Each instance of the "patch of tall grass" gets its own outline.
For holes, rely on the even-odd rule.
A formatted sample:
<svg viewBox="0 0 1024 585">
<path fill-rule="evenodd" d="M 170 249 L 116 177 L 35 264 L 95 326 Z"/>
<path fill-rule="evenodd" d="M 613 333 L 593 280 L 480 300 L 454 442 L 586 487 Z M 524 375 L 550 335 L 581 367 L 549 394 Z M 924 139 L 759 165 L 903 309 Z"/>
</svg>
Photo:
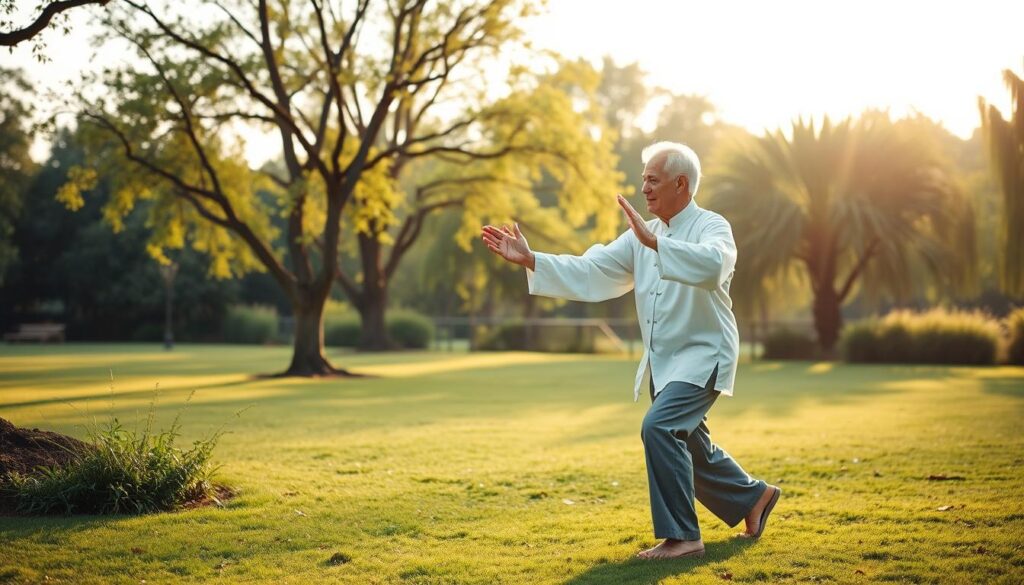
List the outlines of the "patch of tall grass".
<svg viewBox="0 0 1024 585">
<path fill-rule="evenodd" d="M 190 448 L 182 449 L 176 443 L 181 430 L 180 411 L 168 429 L 160 431 L 153 430 L 153 405 L 142 430 L 126 428 L 116 417 L 106 424 L 93 423 L 86 428 L 93 448 L 75 455 L 66 466 L 40 468 L 37 473 L 27 474 L 12 473 L 6 478 L 0 478 L 0 492 L 14 504 L 17 511 L 26 514 L 137 514 L 171 510 L 183 504 L 202 500 L 211 496 L 215 490 L 210 478 L 216 469 L 211 463 L 212 452 L 223 431 L 219 430 L 209 437 L 194 442 Z"/>
<path fill-rule="evenodd" d="M 1012 364 L 1024 365 L 1024 306 L 1011 311 L 1004 321 L 1008 334 L 1007 361 Z"/>
<path fill-rule="evenodd" d="M 1002 333 L 998 322 L 983 312 L 934 309 L 923 313 L 896 310 L 882 317 L 863 320 L 849 325 L 844 329 L 840 343 L 844 360 L 851 362 L 874 363 L 922 363 L 987 365 L 997 363 Z"/>
</svg>

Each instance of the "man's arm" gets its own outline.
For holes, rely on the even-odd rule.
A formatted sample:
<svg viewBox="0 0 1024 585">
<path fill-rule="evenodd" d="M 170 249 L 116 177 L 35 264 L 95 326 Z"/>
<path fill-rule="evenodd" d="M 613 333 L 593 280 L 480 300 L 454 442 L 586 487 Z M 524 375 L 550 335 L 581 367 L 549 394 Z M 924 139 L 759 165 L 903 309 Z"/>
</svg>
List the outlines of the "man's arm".
<svg viewBox="0 0 1024 585">
<path fill-rule="evenodd" d="M 591 247 L 581 256 L 533 253 L 516 225 L 513 231 L 506 227 L 500 229 L 493 226 L 484 226 L 482 235 L 484 242 L 494 252 L 510 262 L 527 267 L 529 290 L 531 294 L 581 301 L 596 302 L 621 296 L 633 288 L 633 238 L 628 231 L 606 246 L 599 244 Z"/>
<path fill-rule="evenodd" d="M 658 238 L 658 268 L 660 278 L 710 290 L 714 290 L 731 275 L 735 267 L 737 253 L 730 224 L 722 218 L 716 217 L 708 222 L 701 231 L 698 242 L 692 243 L 662 237 Z"/>
<path fill-rule="evenodd" d="M 706 223 L 701 232 L 697 243 L 690 243 L 657 236 L 648 229 L 642 218 L 628 202 L 620 195 L 618 199 L 631 229 L 639 242 L 657 252 L 659 260 L 657 264 L 660 278 L 710 290 L 714 290 L 731 275 L 735 267 L 737 254 L 731 227 L 725 219 L 716 215 Z"/>
</svg>

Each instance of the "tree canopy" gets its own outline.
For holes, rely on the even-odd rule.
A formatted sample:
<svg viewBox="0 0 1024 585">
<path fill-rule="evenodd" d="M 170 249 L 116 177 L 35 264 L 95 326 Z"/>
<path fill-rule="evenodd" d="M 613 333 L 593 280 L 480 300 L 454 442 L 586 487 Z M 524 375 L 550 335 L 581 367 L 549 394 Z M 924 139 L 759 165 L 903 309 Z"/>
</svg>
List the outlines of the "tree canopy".
<svg viewBox="0 0 1024 585">
<path fill-rule="evenodd" d="M 745 291 L 770 290 L 773 280 L 798 268 L 813 292 L 813 317 L 822 349 L 833 349 L 841 324 L 840 307 L 859 285 L 869 292 L 905 295 L 922 282 L 923 271 L 945 286 L 965 288 L 972 282 L 975 252 L 973 209 L 937 148 L 925 138 L 930 121 L 916 117 L 892 122 L 885 113 L 869 112 L 860 117 L 833 124 L 827 117 L 819 127 L 813 122 L 795 121 L 789 135 L 778 131 L 734 145 L 716 169 L 709 205 L 730 220 L 737 238 L 738 260 L 733 290 L 742 296 Z"/>
</svg>

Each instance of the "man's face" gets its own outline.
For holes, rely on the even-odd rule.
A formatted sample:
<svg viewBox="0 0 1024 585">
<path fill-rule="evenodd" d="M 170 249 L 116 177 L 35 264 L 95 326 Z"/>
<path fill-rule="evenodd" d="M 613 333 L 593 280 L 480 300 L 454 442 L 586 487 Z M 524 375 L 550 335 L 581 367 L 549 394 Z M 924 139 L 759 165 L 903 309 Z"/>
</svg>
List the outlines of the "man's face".
<svg viewBox="0 0 1024 585">
<path fill-rule="evenodd" d="M 684 208 L 689 201 L 688 188 L 688 179 L 683 175 L 672 177 L 664 172 L 664 166 L 667 156 L 662 153 L 649 160 L 643 172 L 643 182 L 642 191 L 645 197 L 648 211 L 666 221 Z"/>
</svg>

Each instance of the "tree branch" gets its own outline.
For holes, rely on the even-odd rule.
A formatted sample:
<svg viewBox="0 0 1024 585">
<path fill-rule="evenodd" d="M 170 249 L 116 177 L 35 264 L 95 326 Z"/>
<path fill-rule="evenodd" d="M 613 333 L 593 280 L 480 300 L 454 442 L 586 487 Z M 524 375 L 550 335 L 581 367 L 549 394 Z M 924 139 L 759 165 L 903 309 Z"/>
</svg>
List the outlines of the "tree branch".
<svg viewBox="0 0 1024 585">
<path fill-rule="evenodd" d="M 103 6 L 107 4 L 110 0 L 61 0 L 47 4 L 36 20 L 24 28 L 6 32 L 0 32 L 0 46 L 6 46 L 13 47 L 20 43 L 33 37 L 46 28 L 54 16 L 76 7 L 93 4 Z"/>
</svg>

